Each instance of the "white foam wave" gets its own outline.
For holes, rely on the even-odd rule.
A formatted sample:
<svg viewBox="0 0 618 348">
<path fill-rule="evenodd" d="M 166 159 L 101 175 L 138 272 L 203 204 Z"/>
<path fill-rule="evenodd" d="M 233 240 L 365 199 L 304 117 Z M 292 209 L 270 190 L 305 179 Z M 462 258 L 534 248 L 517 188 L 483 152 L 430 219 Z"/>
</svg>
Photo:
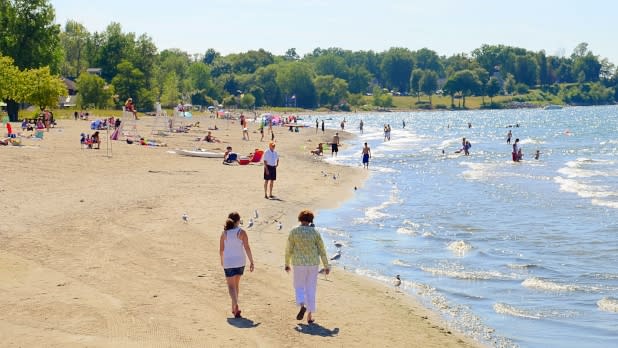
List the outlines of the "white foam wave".
<svg viewBox="0 0 618 348">
<path fill-rule="evenodd" d="M 541 319 L 541 315 L 538 313 L 531 312 L 523 309 L 517 308 L 513 306 L 502 303 L 497 303 L 493 305 L 494 311 L 499 314 L 503 314 L 518 317 L 532 319 Z"/>
<path fill-rule="evenodd" d="M 520 144 L 524 145 L 527 144 L 545 144 L 545 141 L 539 139 L 529 138 L 525 138 L 527 139 L 520 140 Z"/>
<path fill-rule="evenodd" d="M 538 266 L 534 264 L 533 264 L 509 264 L 506 266 L 512 269 L 525 269 L 534 268 Z"/>
<path fill-rule="evenodd" d="M 591 202 L 593 205 L 602 206 L 610 208 L 618 209 L 618 202 L 614 201 L 610 201 L 597 199 L 592 199 Z"/>
<path fill-rule="evenodd" d="M 604 191 L 603 187 L 585 184 L 574 179 L 569 179 L 558 176 L 554 177 L 554 181 L 560 185 L 560 190 L 566 192 L 574 193 L 583 198 L 605 198 L 611 196 L 617 196 L 618 192 Z"/>
<path fill-rule="evenodd" d="M 374 171 L 381 173 L 398 173 L 399 171 L 393 168 L 377 166 L 373 166 L 369 168 L 371 169 L 369 170 Z"/>
<path fill-rule="evenodd" d="M 404 267 L 412 267 L 412 265 L 407 263 L 404 261 L 400 259 L 396 259 L 391 263 L 394 265 Z"/>
<path fill-rule="evenodd" d="M 452 251 L 458 255 L 462 256 L 472 249 L 472 245 L 461 240 L 457 241 L 455 241 L 450 243 L 447 248 Z"/>
<path fill-rule="evenodd" d="M 528 278 L 523 281 L 522 284 L 524 287 L 541 290 L 547 291 L 558 292 L 572 292 L 581 289 L 577 286 L 572 284 L 562 284 L 547 280 L 539 278 L 534 277 L 532 278 Z"/>
<path fill-rule="evenodd" d="M 451 278 L 471 280 L 512 280 L 517 278 L 512 275 L 507 275 L 497 271 L 474 271 L 452 270 L 440 268 L 422 267 L 420 268 L 425 272 L 430 273 L 437 276 L 445 276 Z"/>
<path fill-rule="evenodd" d="M 416 230 L 410 228 L 404 227 L 399 227 L 396 232 L 399 234 L 413 235 L 417 235 L 418 234 Z"/>
<path fill-rule="evenodd" d="M 427 231 L 423 233 L 422 236 L 426 238 L 434 237 L 434 234 L 431 232 Z"/>
<path fill-rule="evenodd" d="M 373 207 L 369 207 L 365 209 L 365 216 L 361 218 L 356 218 L 353 223 L 359 224 L 363 224 L 370 223 L 390 217 L 391 215 L 384 212 L 390 205 L 399 204 L 403 202 L 399 197 L 399 191 L 396 187 L 392 189 L 389 199 L 378 206 Z"/>
<path fill-rule="evenodd" d="M 605 297 L 600 300 L 597 303 L 598 308 L 601 310 L 608 312 L 618 313 L 618 299 L 610 297 Z"/>
</svg>

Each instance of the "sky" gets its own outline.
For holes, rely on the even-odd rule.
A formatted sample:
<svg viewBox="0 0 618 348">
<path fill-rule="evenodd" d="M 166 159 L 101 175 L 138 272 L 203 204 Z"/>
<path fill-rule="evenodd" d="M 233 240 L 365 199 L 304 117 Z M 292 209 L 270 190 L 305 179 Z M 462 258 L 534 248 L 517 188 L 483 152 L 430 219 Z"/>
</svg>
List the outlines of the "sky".
<svg viewBox="0 0 618 348">
<path fill-rule="evenodd" d="M 587 42 L 592 53 L 618 65 L 617 23 L 618 3 L 612 0 L 520 0 L 516 1 L 448 0 L 372 0 L 152 0 L 49 0 L 56 12 L 56 22 L 64 26 L 67 20 L 74 20 L 82 24 L 91 32 L 102 32 L 112 22 L 120 23 L 125 33 L 145 34 L 151 37 L 159 50 L 176 48 L 192 54 L 204 54 L 210 47 L 224 55 L 262 49 L 281 56 L 291 47 L 301 56 L 318 48 L 337 47 L 353 51 L 368 50 L 383 52 L 392 47 L 404 47 L 414 51 L 425 47 L 445 56 L 460 53 L 469 53 L 484 44 L 516 46 L 537 52 L 544 49 L 548 55 L 569 56 L 580 42 Z"/>
</svg>

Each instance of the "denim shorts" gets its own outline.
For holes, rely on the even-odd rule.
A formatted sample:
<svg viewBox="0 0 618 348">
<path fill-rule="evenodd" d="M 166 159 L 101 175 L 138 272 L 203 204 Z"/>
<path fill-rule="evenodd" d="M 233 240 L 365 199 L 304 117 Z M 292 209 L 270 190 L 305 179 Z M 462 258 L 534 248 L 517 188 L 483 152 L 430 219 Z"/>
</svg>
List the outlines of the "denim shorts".
<svg viewBox="0 0 618 348">
<path fill-rule="evenodd" d="M 228 268 L 224 269 L 225 276 L 227 277 L 231 277 L 243 275 L 245 266 L 241 266 L 243 267 L 232 268 Z"/>
</svg>

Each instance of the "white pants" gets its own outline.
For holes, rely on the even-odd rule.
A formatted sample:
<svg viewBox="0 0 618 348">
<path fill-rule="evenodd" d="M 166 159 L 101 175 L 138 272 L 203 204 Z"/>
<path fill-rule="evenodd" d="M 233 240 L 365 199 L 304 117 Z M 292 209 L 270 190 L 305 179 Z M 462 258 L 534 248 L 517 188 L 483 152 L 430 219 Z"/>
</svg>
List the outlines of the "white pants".
<svg viewBox="0 0 618 348">
<path fill-rule="evenodd" d="M 294 266 L 293 273 L 294 271 L 294 283 L 296 302 L 299 305 L 304 305 L 310 313 L 316 313 L 316 300 L 315 302 L 317 285 L 318 269 L 318 265 L 313 266 Z"/>
</svg>

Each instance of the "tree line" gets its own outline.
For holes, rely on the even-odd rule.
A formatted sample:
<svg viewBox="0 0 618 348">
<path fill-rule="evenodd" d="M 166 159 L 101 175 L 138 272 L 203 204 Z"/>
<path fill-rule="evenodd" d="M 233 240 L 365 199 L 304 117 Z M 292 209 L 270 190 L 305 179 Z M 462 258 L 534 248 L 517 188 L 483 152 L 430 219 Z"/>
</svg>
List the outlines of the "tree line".
<svg viewBox="0 0 618 348">
<path fill-rule="evenodd" d="M 70 20 L 62 27 L 54 23 L 55 12 L 48 0 L 0 0 L 0 55 L 11 60 L 2 59 L 3 65 L 13 66 L 24 75 L 30 69 L 46 69 L 49 74 L 75 80 L 78 86 L 80 106 L 101 108 L 120 107 L 126 98 L 132 97 L 139 110 L 149 111 L 158 100 L 166 108 L 182 102 L 203 105 L 236 106 L 246 108 L 268 106 L 291 106 L 303 108 L 325 107 L 344 110 L 365 102 L 361 95 L 372 94 L 375 106 L 388 106 L 391 95 L 427 96 L 431 105 L 431 95 L 440 93 L 463 99 L 470 95 L 493 97 L 500 94 L 511 94 L 533 88 L 540 88 L 560 96 L 566 103 L 597 104 L 613 103 L 617 98 L 618 73 L 613 63 L 590 52 L 586 43 L 579 44 L 569 56 L 555 56 L 504 45 L 485 45 L 468 53 L 443 56 L 427 48 L 416 50 L 394 47 L 383 52 L 346 50 L 341 48 L 317 48 L 301 57 L 291 47 L 284 55 L 276 55 L 262 49 L 224 55 L 211 48 L 195 55 L 178 49 L 159 50 L 148 35 L 124 32 L 120 23 L 110 23 L 103 32 L 89 32 L 83 24 Z M 18 83 L 0 76 L 0 97 L 9 104 L 9 114 L 16 115 L 17 102 L 27 102 L 42 106 L 52 106 L 51 100 L 35 100 L 23 91 L 19 93 L 11 90 L 13 84 L 36 86 L 34 79 Z M 90 74 L 87 68 L 100 68 L 100 74 Z"/>
</svg>

